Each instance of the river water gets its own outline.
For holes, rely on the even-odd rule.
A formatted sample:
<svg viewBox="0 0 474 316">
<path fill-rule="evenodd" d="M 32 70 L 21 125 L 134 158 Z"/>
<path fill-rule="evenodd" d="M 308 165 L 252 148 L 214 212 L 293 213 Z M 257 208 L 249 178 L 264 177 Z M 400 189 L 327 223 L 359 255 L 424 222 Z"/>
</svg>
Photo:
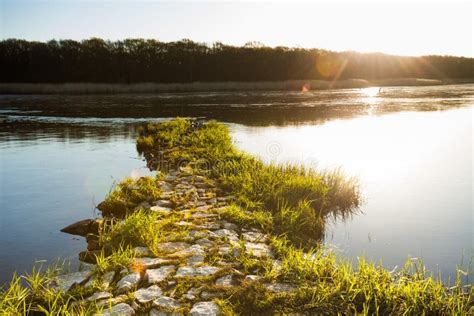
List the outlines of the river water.
<svg viewBox="0 0 474 316">
<path fill-rule="evenodd" d="M 30 270 L 34 264 L 51 263 L 58 257 L 75 260 L 79 251 L 85 249 L 85 242 L 58 230 L 75 221 L 96 215 L 94 206 L 101 201 L 116 181 L 133 174 L 150 174 L 135 149 L 136 127 L 144 122 L 163 120 L 178 116 L 212 118 L 229 124 L 236 146 L 267 161 L 288 162 L 324 169 L 339 168 L 348 175 L 358 177 L 365 201 L 357 215 L 345 221 L 335 220 L 328 226 L 325 242 L 341 256 L 354 260 L 362 255 L 388 268 L 401 267 L 407 258 L 420 257 L 434 275 L 441 273 L 445 282 L 453 279 L 457 268 L 468 270 L 474 253 L 473 178 L 473 136 L 474 84 L 430 87 L 395 87 L 318 91 L 301 93 L 276 92 L 191 93 L 154 95 L 76 96 L 0 96 L 0 254 L 0 284 L 8 281 L 14 271 L 21 273 Z"/>
</svg>

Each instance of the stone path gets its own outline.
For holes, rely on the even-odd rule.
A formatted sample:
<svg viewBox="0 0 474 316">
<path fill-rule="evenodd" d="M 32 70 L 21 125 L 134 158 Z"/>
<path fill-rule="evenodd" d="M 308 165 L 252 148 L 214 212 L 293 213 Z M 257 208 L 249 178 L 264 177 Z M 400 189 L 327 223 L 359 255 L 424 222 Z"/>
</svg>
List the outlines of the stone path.
<svg viewBox="0 0 474 316">
<path fill-rule="evenodd" d="M 151 250 L 145 247 L 135 247 L 135 263 L 142 266 L 144 271 L 135 273 L 131 268 L 109 273 L 101 278 L 102 290 L 87 297 L 85 301 L 94 301 L 105 308 L 101 315 L 180 315 L 184 313 L 192 315 L 219 315 L 221 311 L 219 305 L 213 300 L 223 296 L 223 289 L 239 286 L 243 282 L 265 282 L 264 278 L 256 272 L 252 274 L 246 274 L 242 272 L 236 259 L 241 254 L 261 260 L 271 260 L 274 266 L 281 266 L 281 262 L 276 256 L 270 245 L 270 238 L 260 230 L 240 228 L 237 224 L 222 219 L 219 214 L 220 210 L 231 202 L 233 197 L 224 194 L 212 181 L 201 175 L 194 175 L 181 171 L 173 171 L 160 184 L 162 192 L 159 200 L 143 203 L 141 206 L 168 216 L 172 214 L 180 216 L 181 220 L 173 224 L 178 228 L 186 227 L 187 236 L 176 242 L 171 233 L 169 240 L 158 245 L 159 256 L 155 256 Z M 59 277 L 56 281 L 56 286 L 65 291 L 75 286 L 89 287 L 93 282 L 90 270 Z M 274 283 L 265 283 L 270 290 L 276 292 L 291 292 L 295 287 L 290 284 Z M 97 238 L 87 238 L 95 242 Z"/>
</svg>

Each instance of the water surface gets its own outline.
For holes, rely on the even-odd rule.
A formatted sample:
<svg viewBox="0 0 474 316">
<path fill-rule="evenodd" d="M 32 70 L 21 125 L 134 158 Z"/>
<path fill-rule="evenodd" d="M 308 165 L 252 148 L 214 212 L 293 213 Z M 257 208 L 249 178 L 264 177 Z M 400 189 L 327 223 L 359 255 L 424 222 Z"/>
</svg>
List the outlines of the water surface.
<svg viewBox="0 0 474 316">
<path fill-rule="evenodd" d="M 231 127 L 236 145 L 269 161 L 286 161 L 324 168 L 340 167 L 348 174 L 359 178 L 366 201 L 358 214 L 346 222 L 336 221 L 328 228 L 326 242 L 348 258 L 365 255 L 391 268 L 404 262 L 407 257 L 420 257 L 434 273 L 440 271 L 447 277 L 453 277 L 456 266 L 473 255 L 472 160 L 472 128 L 474 96 L 474 85 L 455 85 L 432 87 L 405 87 L 337 90 L 305 93 L 265 92 L 165 94 L 161 95 L 71 96 L 0 96 L 0 252 L 0 283 L 7 281 L 15 270 L 21 272 L 29 270 L 36 260 L 54 261 L 55 257 L 76 258 L 79 251 L 85 249 L 85 242 L 58 231 L 74 221 L 94 216 L 94 206 L 102 200 L 114 182 L 132 174 L 146 174 L 145 164 L 135 151 L 136 126 L 146 121 L 158 121 L 177 116 L 212 118 L 225 122 Z"/>
</svg>

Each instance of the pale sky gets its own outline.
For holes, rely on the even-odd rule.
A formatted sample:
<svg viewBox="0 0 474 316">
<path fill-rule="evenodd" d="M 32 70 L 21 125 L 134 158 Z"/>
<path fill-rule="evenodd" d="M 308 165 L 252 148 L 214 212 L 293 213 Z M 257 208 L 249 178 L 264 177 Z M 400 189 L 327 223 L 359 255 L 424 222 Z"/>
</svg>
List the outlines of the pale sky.
<svg viewBox="0 0 474 316">
<path fill-rule="evenodd" d="M 473 2 L 446 2 L 418 0 L 411 1 L 403 0 L 396 3 L 382 0 L 375 2 L 351 1 L 265 1 L 254 2 L 248 1 L 235 2 L 223 1 L 204 2 L 194 1 L 124 1 L 104 0 L 100 1 L 72 0 L 41 1 L 37 0 L 0 0 L 0 38 L 20 38 L 30 40 L 46 41 L 52 39 L 71 39 L 80 40 L 92 37 L 114 40 L 128 38 L 151 38 L 163 41 L 173 41 L 186 38 L 196 41 L 209 43 L 220 41 L 226 44 L 241 45 L 249 41 L 258 41 L 270 46 L 283 46 L 327 49 L 339 51 L 350 50 L 365 52 L 379 52 L 406 55 L 441 54 L 473 57 Z"/>
</svg>

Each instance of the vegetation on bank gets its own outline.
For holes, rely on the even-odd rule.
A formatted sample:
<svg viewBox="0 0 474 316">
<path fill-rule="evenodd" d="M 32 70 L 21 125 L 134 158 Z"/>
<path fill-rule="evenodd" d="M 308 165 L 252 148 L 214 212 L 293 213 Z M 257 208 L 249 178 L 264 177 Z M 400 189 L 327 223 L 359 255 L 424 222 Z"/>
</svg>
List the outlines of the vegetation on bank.
<svg viewBox="0 0 474 316">
<path fill-rule="evenodd" d="M 70 40 L 54 40 L 47 42 L 38 42 L 15 39 L 0 40 L 0 82 L 53 83 L 82 83 L 86 82 L 103 83 L 132 83 L 149 82 L 160 83 L 254 81 L 315 80 L 361 79 L 372 80 L 392 78 L 427 78 L 432 79 L 455 78 L 474 78 L 474 69 L 472 58 L 441 56 L 408 57 L 387 55 L 378 53 L 335 52 L 318 49 L 310 49 L 279 47 L 271 48 L 258 43 L 249 43 L 241 47 L 226 45 L 218 42 L 211 45 L 185 40 L 174 42 L 161 42 L 156 40 L 130 39 L 112 42 L 96 38 L 80 41 Z"/>
<path fill-rule="evenodd" d="M 205 291 L 219 294 L 214 300 L 220 305 L 222 313 L 228 315 L 304 313 L 328 315 L 342 314 L 383 315 L 465 315 L 474 312 L 474 291 L 472 287 L 462 287 L 460 271 L 454 286 L 448 289 L 441 282 L 429 276 L 421 262 L 411 260 L 399 271 L 388 271 L 361 258 L 355 266 L 320 245 L 325 223 L 332 216 L 341 217 L 350 216 L 360 204 L 357 182 L 343 177 L 340 173 L 323 172 L 287 165 L 269 165 L 236 149 L 225 126 L 215 122 L 204 123 L 192 120 L 178 119 L 169 122 L 144 126 L 137 141 L 137 148 L 146 158 L 149 166 L 160 171 L 156 177 L 144 177 L 137 179 L 126 179 L 117 186 L 98 207 L 105 217 L 98 232 L 101 244 L 110 246 L 98 253 L 89 286 L 76 286 L 66 293 L 51 285 L 56 281 L 58 270 L 54 268 L 44 273 L 35 272 L 25 278 L 14 277 L 10 285 L 0 292 L 0 313 L 13 314 L 26 314 L 39 311 L 45 314 L 88 315 L 107 307 L 85 299 L 92 294 L 106 289 L 104 281 L 111 272 L 114 276 L 107 285 L 108 292 L 117 293 L 120 273 L 124 268 L 144 274 L 147 269 L 137 258 L 136 247 L 147 247 L 155 257 L 167 259 L 167 263 L 180 267 L 189 265 L 182 253 L 165 254 L 162 243 L 190 242 L 191 228 L 205 223 L 205 218 L 214 218 L 236 224 L 235 231 L 243 232 L 252 227 L 270 236 L 266 242 L 275 254 L 275 259 L 268 257 L 256 257 L 246 251 L 246 241 L 241 239 L 232 243 L 224 238 L 206 251 L 202 264 L 211 265 L 220 262 L 231 263 L 214 275 L 177 279 L 171 288 L 165 279 L 159 285 L 167 297 L 180 297 L 198 284 Z M 181 176 L 192 183 L 199 177 L 199 187 L 214 188 L 226 205 L 205 210 L 151 209 L 150 202 L 165 198 L 175 205 L 185 205 L 192 198 L 184 194 L 170 196 L 165 179 L 174 177 L 174 170 L 180 170 Z M 217 279 L 230 273 L 238 281 L 236 286 L 224 287 L 215 283 Z M 289 284 L 289 291 L 274 292 L 268 284 Z M 132 305 L 135 299 L 132 292 L 121 296 L 121 301 Z M 229 253 L 219 252 L 220 243 L 233 245 Z M 141 312 L 147 312 L 152 307 L 147 303 L 136 308 Z M 189 312 L 188 303 L 183 303 L 180 312 Z M 245 279 L 250 274 L 259 276 L 257 281 Z M 217 198 L 211 195 L 204 198 Z"/>
<path fill-rule="evenodd" d="M 284 235 L 299 246 L 314 246 L 324 236 L 324 226 L 329 216 L 338 217 L 347 217 L 354 213 L 361 202 L 356 179 L 347 179 L 339 172 L 318 172 L 301 166 L 265 164 L 261 160 L 240 151 L 233 144 L 227 127 L 214 121 L 204 123 L 183 119 L 177 119 L 172 121 L 154 125 L 150 124 L 141 129 L 137 144 L 138 151 L 144 154 L 152 168 L 163 170 L 174 169 L 181 165 L 191 164 L 196 168 L 206 172 L 209 176 L 219 182 L 221 188 L 235 196 L 237 203 L 250 213 L 262 214 L 270 220 L 269 226 L 276 235 Z"/>
</svg>

